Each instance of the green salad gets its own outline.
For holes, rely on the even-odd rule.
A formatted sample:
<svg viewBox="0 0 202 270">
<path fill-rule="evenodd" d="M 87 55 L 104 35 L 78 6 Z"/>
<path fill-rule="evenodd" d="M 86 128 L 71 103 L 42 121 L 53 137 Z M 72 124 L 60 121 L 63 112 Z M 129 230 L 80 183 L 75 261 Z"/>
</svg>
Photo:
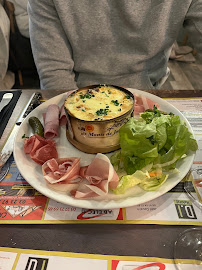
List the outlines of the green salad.
<svg viewBox="0 0 202 270">
<path fill-rule="evenodd" d="M 171 172 L 177 171 L 176 164 L 179 159 L 185 158 L 188 151 L 196 151 L 198 147 L 197 143 L 188 129 L 185 122 L 180 119 L 180 117 L 171 113 L 169 114 L 159 111 L 155 105 L 154 108 L 141 113 L 139 119 L 131 118 L 120 130 L 120 141 L 121 149 L 112 156 L 111 157 L 111 161 L 120 178 L 119 184 L 117 188 L 113 190 L 115 194 L 123 194 L 128 189 L 136 185 L 138 185 L 145 190 L 150 191 L 158 189 L 166 180 Z"/>
</svg>

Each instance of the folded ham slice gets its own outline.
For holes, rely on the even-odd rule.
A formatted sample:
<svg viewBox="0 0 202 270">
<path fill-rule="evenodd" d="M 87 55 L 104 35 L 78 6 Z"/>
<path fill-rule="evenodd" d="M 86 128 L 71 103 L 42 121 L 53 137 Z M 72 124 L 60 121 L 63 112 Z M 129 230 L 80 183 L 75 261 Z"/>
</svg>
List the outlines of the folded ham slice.
<svg viewBox="0 0 202 270">
<path fill-rule="evenodd" d="M 136 94 L 134 94 L 135 99 L 134 110 L 134 115 L 139 115 L 139 113 L 141 113 L 148 109 L 153 109 L 154 105 L 158 108 L 159 108 L 159 107 L 158 103 L 155 102 L 150 99 L 143 96 L 140 96 Z"/>
<path fill-rule="evenodd" d="M 43 138 L 40 136 L 36 134 L 27 139 L 27 137 L 24 141 L 24 150 L 25 154 L 29 154 L 31 159 L 33 160 L 37 163 L 41 165 L 45 163 L 47 160 L 58 157 L 57 148 L 56 150 L 56 145 L 55 141 L 48 139 Z"/>
<path fill-rule="evenodd" d="M 96 156 L 90 164 L 90 165 L 84 167 L 80 167 L 80 158 L 73 157 L 67 158 L 53 158 L 45 162 L 42 166 L 42 170 L 44 178 L 50 188 L 56 190 L 65 192 L 70 191 L 71 195 L 76 198 L 79 199 L 91 198 L 105 195 L 108 193 L 108 189 L 114 189 L 118 186 L 119 178 L 112 165 L 108 157 L 102 154 L 97 154 Z"/>
<path fill-rule="evenodd" d="M 56 190 L 63 191 L 65 191 L 77 188 L 78 184 L 81 180 L 81 178 L 79 174 L 80 170 L 80 158 L 72 157 L 70 158 L 60 158 L 54 159 L 54 158 L 49 160 L 43 164 L 42 169 L 43 175 L 45 180 L 49 186 L 50 187 Z"/>
<path fill-rule="evenodd" d="M 67 118 L 66 113 L 64 108 L 64 104 L 63 104 L 60 109 L 60 112 L 59 125 L 62 126 L 67 124 Z"/>
<path fill-rule="evenodd" d="M 43 114 L 44 124 L 44 137 L 48 139 L 51 139 L 58 136 L 59 132 L 59 116 L 60 110 L 59 106 L 55 104 L 52 104 L 48 106 L 46 113 Z"/>
<path fill-rule="evenodd" d="M 71 195 L 76 198 L 79 199 L 91 198 L 99 196 L 103 196 L 107 194 L 108 193 L 108 189 L 114 189 L 118 186 L 119 178 L 110 161 L 108 157 L 105 155 L 99 153 L 96 156 L 93 160 L 89 166 L 83 167 L 80 170 L 80 175 L 86 179 L 88 181 L 82 181 L 79 185 L 77 189 L 71 191 Z"/>
<path fill-rule="evenodd" d="M 68 124 L 67 123 L 67 118 L 66 113 L 64 108 L 64 104 L 63 104 L 60 109 L 60 115 L 59 122 L 60 126 Z M 67 98 L 72 92 L 73 94 L 74 90 L 72 91 L 68 91 L 67 94 Z"/>
</svg>

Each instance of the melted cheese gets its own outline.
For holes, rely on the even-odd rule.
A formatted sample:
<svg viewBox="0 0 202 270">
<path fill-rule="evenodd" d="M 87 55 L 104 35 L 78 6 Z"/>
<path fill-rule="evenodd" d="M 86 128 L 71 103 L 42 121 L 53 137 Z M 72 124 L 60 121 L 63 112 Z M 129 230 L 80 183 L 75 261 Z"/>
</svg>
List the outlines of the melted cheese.
<svg viewBox="0 0 202 270">
<path fill-rule="evenodd" d="M 120 90 L 110 86 L 100 86 L 94 89 L 80 90 L 73 93 L 67 98 L 65 102 L 65 106 L 72 115 L 82 120 L 92 121 L 96 120 L 100 121 L 105 120 L 112 119 L 125 113 L 130 110 L 133 105 L 133 98 L 126 93 Z"/>
</svg>

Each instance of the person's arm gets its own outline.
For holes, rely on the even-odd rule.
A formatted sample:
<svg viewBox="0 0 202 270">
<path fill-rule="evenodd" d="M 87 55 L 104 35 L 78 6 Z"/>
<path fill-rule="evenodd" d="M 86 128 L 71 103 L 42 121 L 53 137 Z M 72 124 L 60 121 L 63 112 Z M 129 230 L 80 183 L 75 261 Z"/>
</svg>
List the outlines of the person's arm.
<svg viewBox="0 0 202 270">
<path fill-rule="evenodd" d="M 193 0 L 191 4 L 185 19 L 184 26 L 188 33 L 188 35 L 190 38 L 190 40 L 195 49 L 197 50 L 200 56 L 201 59 L 202 57 L 202 0 Z"/>
<path fill-rule="evenodd" d="M 42 89 L 65 89 L 70 90 L 78 88 L 75 81 L 75 75 L 73 71 L 74 63 L 72 57 L 72 52 L 71 47 L 68 41 L 60 21 L 54 5 L 52 0 L 29 0 L 28 7 L 29 18 L 30 36 L 33 54 L 39 75 Z"/>
</svg>

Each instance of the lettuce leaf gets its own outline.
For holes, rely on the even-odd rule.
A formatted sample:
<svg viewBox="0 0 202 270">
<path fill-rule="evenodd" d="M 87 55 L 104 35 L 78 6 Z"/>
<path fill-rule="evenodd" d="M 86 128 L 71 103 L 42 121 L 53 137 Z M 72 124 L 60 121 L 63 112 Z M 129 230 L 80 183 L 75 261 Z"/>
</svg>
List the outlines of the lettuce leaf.
<svg viewBox="0 0 202 270">
<path fill-rule="evenodd" d="M 141 113 L 139 119 L 132 118 L 119 130 L 121 150 L 110 158 L 112 163 L 118 169 L 125 170 L 126 174 L 133 175 L 138 170 L 140 170 L 152 163 L 153 168 L 162 168 L 167 171 L 175 169 L 178 160 L 185 156 L 190 151 L 196 151 L 198 148 L 197 142 L 189 131 L 184 121 L 181 120 L 180 117 L 172 114 L 167 114 L 158 110 L 157 108 Z"/>
<path fill-rule="evenodd" d="M 161 178 L 153 177 L 152 177 L 141 182 L 140 185 L 141 188 L 147 191 L 152 191 L 156 190 L 167 180 L 168 176 L 168 174 L 166 175 L 167 174 L 162 174 Z"/>
<path fill-rule="evenodd" d="M 120 181 L 117 187 L 112 191 L 116 194 L 123 194 L 127 191 L 126 190 L 144 181 L 149 177 L 148 172 L 145 172 L 138 170 L 134 173 L 135 174 L 123 176 Z"/>
</svg>

